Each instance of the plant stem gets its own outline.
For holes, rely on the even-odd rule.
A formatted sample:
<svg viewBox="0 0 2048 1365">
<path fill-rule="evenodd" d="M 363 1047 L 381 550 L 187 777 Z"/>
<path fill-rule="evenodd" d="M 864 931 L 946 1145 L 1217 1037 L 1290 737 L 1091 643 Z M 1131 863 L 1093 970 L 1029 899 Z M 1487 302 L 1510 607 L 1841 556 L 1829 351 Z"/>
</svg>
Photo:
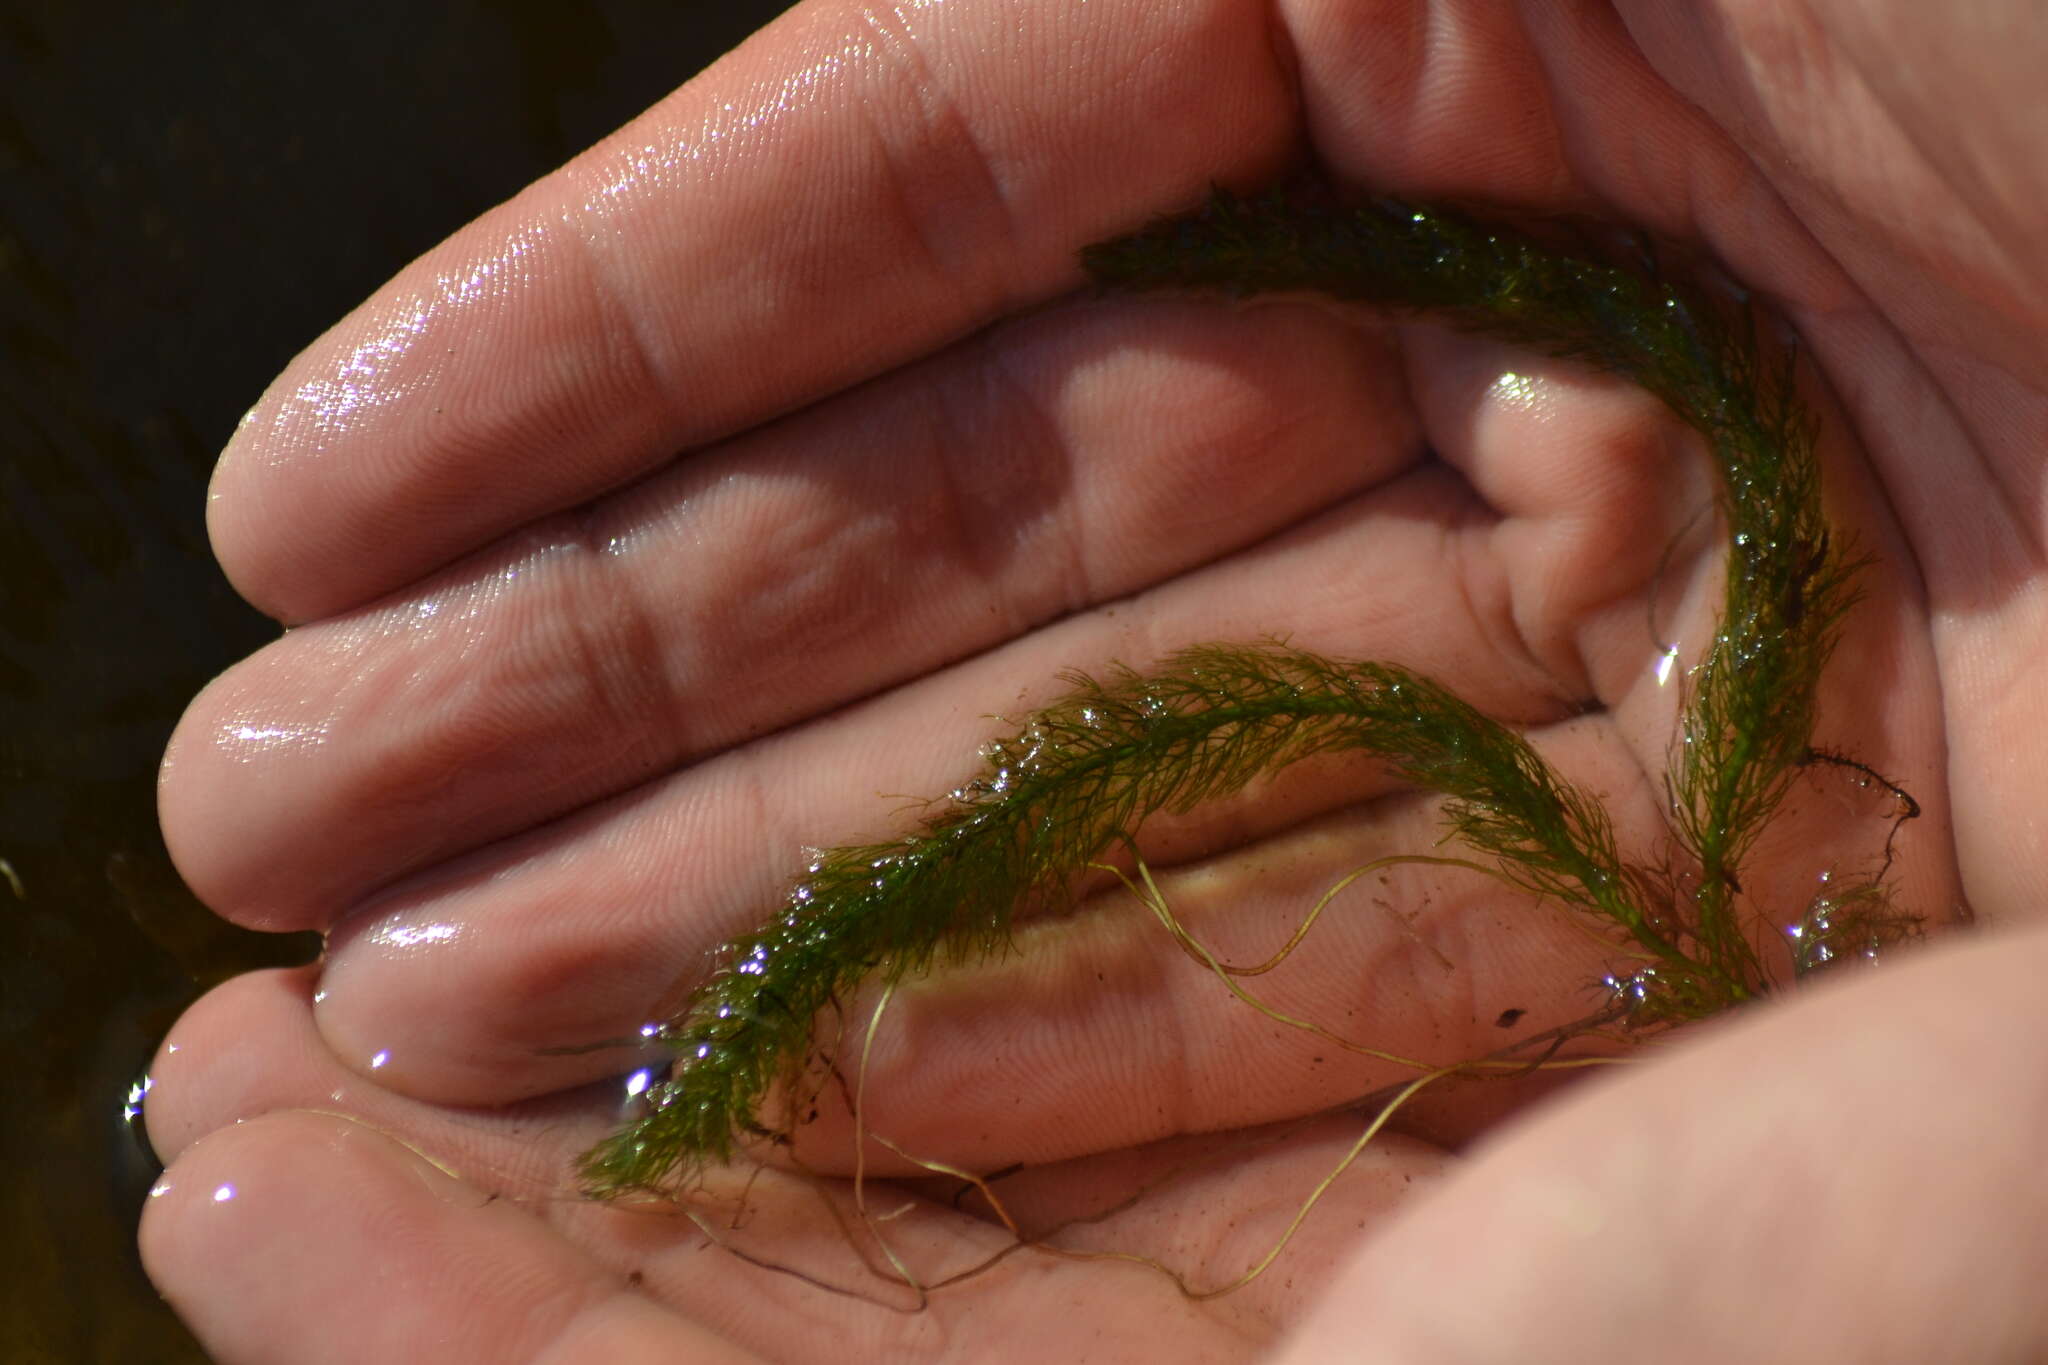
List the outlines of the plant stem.
<svg viewBox="0 0 2048 1365">
<path fill-rule="evenodd" d="M 1624 863 L 1600 802 L 1554 773 L 1520 737 L 1428 679 L 1389 663 L 1334 661 L 1276 644 L 1202 647 L 1170 658 L 1157 672 L 1068 677 L 1073 690 L 1012 737 L 985 748 L 983 775 L 934 806 L 916 833 L 894 842 L 832 849 L 817 857 L 774 919 L 726 948 L 719 968 L 657 1032 L 678 1056 L 672 1078 L 650 1089 L 647 1115 L 585 1156 L 585 1186 L 596 1195 L 674 1188 L 702 1163 L 727 1159 L 770 1087 L 800 1071 L 817 1013 L 872 974 L 889 981 L 1002 950 L 1019 907 L 1061 903 L 1082 868 L 1156 812 L 1184 812 L 1310 754 L 1352 750 L 1378 756 L 1405 782 L 1444 794 L 1448 833 L 1497 862 L 1502 879 L 1618 927 L 1653 963 L 1613 989 L 1635 1023 L 1702 1018 L 1764 992 L 1767 976 L 1738 914 L 1743 862 L 1807 755 L 1819 680 L 1854 595 L 1855 561 L 1824 519 L 1812 424 L 1796 401 L 1791 363 L 1765 364 L 1750 321 L 1690 290 L 1622 266 L 1547 249 L 1523 234 L 1387 199 L 1340 205 L 1323 192 L 1293 190 L 1245 200 L 1218 194 L 1205 209 L 1086 251 L 1084 262 L 1105 288 L 1314 292 L 1419 312 L 1621 374 L 1652 392 L 1707 439 L 1719 478 L 1718 506 L 1729 535 L 1724 608 L 1708 649 L 1695 666 L 1666 785 L 1674 838 L 1691 864 L 1682 874 Z"/>
</svg>

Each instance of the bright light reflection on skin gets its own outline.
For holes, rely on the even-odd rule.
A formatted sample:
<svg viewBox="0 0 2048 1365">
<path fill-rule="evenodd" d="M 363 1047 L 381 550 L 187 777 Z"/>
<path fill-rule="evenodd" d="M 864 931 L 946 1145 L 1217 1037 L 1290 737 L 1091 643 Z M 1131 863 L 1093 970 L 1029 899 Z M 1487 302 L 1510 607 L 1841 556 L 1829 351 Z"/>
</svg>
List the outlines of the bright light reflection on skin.
<svg viewBox="0 0 2048 1365">
<path fill-rule="evenodd" d="M 239 760 L 245 760 L 254 755 L 291 747 L 316 745 L 326 737 L 326 724 L 302 725 L 284 725 L 244 721 L 231 721 L 220 728 L 221 747 L 229 750 Z"/>
<path fill-rule="evenodd" d="M 423 925 L 388 925 L 375 930 L 368 936 L 371 942 L 386 946 L 409 948 L 435 943 L 452 941 L 459 936 L 460 930 L 458 925 L 437 922 Z"/>
<path fill-rule="evenodd" d="M 437 277 L 436 284 L 442 301 L 460 304 L 469 302 L 495 291 L 490 287 L 499 275 L 508 273 L 506 267 L 517 262 L 532 249 L 534 237 L 530 230 L 508 238 L 503 251 L 478 263 L 465 275 L 445 274 Z"/>
<path fill-rule="evenodd" d="M 246 741 L 285 739 L 293 737 L 294 731 L 283 727 L 257 727 L 244 724 L 233 726 L 231 732 L 235 738 Z"/>
<path fill-rule="evenodd" d="M 406 368 L 412 352 L 446 308 L 473 306 L 477 300 L 500 294 L 528 272 L 521 262 L 535 244 L 529 232 L 511 236 L 499 250 L 478 261 L 465 271 L 436 277 L 432 289 L 399 302 L 383 324 L 352 349 L 332 372 L 302 383 L 280 415 L 309 413 L 316 431 L 338 434 L 354 426 L 366 411 L 387 406 L 437 378 L 439 365 Z"/>
<path fill-rule="evenodd" d="M 318 427 L 336 431 L 347 427 L 363 409 L 385 405 L 402 394 L 403 389 L 386 388 L 382 382 L 387 371 L 408 353 L 437 310 L 438 301 L 417 300 L 353 350 L 332 375 L 304 382 L 294 396 L 296 408 L 312 412 Z"/>
<path fill-rule="evenodd" d="M 1492 387 L 1496 398 L 1510 406 L 1525 409 L 1534 407 L 1542 396 L 1541 387 L 1532 377 L 1511 371 L 1502 373 L 1493 382 Z"/>
<path fill-rule="evenodd" d="M 652 1079 L 652 1071 L 648 1069 L 642 1069 L 632 1074 L 627 1080 L 625 1088 L 628 1099 L 637 1097 L 646 1091 Z"/>
<path fill-rule="evenodd" d="M 1678 653 L 1678 646 L 1670 645 L 1659 655 L 1653 667 L 1654 676 L 1659 686 L 1667 684 L 1673 672 Z"/>
<path fill-rule="evenodd" d="M 390 1056 L 389 1049 L 380 1049 L 370 1058 L 369 1065 L 371 1069 L 380 1069 L 388 1063 Z"/>
<path fill-rule="evenodd" d="M 151 1187 L 148 1192 L 148 1197 L 153 1199 L 161 1197 L 171 1191 L 175 1186 L 169 1182 L 159 1182 Z"/>
<path fill-rule="evenodd" d="M 228 1183 L 223 1183 L 214 1190 L 212 1196 L 213 1202 L 220 1203 L 230 1201 L 236 1197 L 237 1192 L 234 1186 Z"/>
<path fill-rule="evenodd" d="M 737 131 L 756 129 L 816 98 L 815 89 L 838 75 L 847 62 L 873 58 L 872 47 L 859 39 L 848 44 L 840 53 L 828 54 L 807 67 L 785 78 L 778 87 L 744 110 L 728 101 L 706 116 L 693 139 L 678 133 L 667 143 L 647 143 L 638 148 L 618 155 L 607 179 L 595 186 L 584 200 L 585 211 L 602 215 L 609 203 L 671 180 L 675 171 L 686 163 L 699 161 Z"/>
</svg>

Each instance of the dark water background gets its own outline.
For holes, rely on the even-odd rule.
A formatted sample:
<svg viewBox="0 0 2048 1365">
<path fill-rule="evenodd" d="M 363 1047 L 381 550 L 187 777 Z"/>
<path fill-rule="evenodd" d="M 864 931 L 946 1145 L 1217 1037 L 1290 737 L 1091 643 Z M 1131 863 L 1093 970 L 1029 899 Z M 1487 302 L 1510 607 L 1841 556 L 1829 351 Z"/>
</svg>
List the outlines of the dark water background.
<svg viewBox="0 0 2048 1365">
<path fill-rule="evenodd" d="M 143 1279 L 132 1246 L 132 1224 L 154 1169 L 120 1118 L 124 1094 L 179 1011 L 207 986 L 248 967 L 311 956 L 311 938 L 262 939 L 216 922 L 179 883 L 155 831 L 153 766 L 187 697 L 275 630 L 236 598 L 210 561 L 202 525 L 205 477 L 236 420 L 290 356 L 421 250 L 649 105 L 784 7 L 780 0 L 511 0 L 268 6 L 0 0 L 0 856 L 19 878 L 19 896 L 0 867 L 0 1360 L 12 1365 L 204 1361 Z"/>
</svg>

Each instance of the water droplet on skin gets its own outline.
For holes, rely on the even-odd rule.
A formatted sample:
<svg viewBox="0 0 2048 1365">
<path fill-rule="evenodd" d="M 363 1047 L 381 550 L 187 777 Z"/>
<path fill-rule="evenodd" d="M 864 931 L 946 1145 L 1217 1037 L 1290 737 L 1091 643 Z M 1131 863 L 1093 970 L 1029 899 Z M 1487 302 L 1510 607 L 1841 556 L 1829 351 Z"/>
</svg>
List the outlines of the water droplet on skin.
<svg viewBox="0 0 2048 1365">
<path fill-rule="evenodd" d="M 133 1124 L 142 1118 L 145 1097 L 153 1087 L 153 1079 L 145 1074 L 129 1087 L 122 1111 L 123 1121 Z"/>
<path fill-rule="evenodd" d="M 145 1179 L 152 1179 L 161 1174 L 164 1166 L 149 1138 L 145 1113 L 148 1097 L 155 1087 L 153 1077 L 145 1071 L 135 1079 L 127 1089 L 119 1115 L 120 1128 L 127 1140 L 115 1157 L 124 1178 L 132 1171 L 136 1184 Z"/>
</svg>

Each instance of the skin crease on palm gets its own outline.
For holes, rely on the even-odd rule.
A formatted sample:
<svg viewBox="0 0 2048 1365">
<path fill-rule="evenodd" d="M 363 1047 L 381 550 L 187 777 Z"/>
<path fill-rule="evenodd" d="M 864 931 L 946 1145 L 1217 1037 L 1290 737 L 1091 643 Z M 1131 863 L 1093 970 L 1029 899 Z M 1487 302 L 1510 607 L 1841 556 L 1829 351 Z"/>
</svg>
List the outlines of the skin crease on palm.
<svg viewBox="0 0 2048 1365">
<path fill-rule="evenodd" d="M 237 586 L 295 629 L 208 688 L 177 732 L 162 779 L 165 833 L 194 889 L 238 923 L 330 932 L 321 968 L 240 978 L 195 1005 L 157 1057 L 148 1126 L 169 1167 L 143 1218 L 153 1278 L 222 1363 L 853 1358 L 1994 1361 L 2048 1356 L 2048 1195 L 2034 1157 L 2048 1112 L 2048 901 L 2043 454 L 2048 451 L 2048 129 L 2036 87 L 2048 37 L 2035 7 L 1907 3 L 1459 3 L 806 3 L 614 137 L 429 253 L 293 362 L 236 433 L 214 482 L 214 543 Z M 1594 213 L 1704 248 L 1791 323 L 1808 355 L 1832 518 L 1876 558 L 1823 693 L 1818 736 L 1908 785 L 1927 812 L 1900 835 L 1900 897 L 1937 927 L 1933 946 L 1720 1023 L 1518 1117 L 1531 1089 L 1468 1087 L 1367 1151 L 1267 1278 L 1203 1304 L 1141 1267 L 1024 1255 L 905 1314 L 709 1248 L 688 1220 L 577 1201 L 570 1163 L 617 1120 L 620 1055 L 542 1052 L 632 1031 L 707 951 L 775 906 L 802 846 L 886 833 L 896 794 L 952 788 L 993 725 L 1053 696 L 1057 671 L 1276 633 L 1323 652 L 1396 660 L 1443 679 L 1607 799 L 1626 846 L 1645 846 L 1676 703 L 1650 671 L 1661 638 L 1696 645 L 1716 609 L 1710 480 L 1700 446 L 1642 392 L 1498 345 L 1310 303 L 1087 298 L 1074 252 L 1225 184 L 1255 188 L 1308 157 L 1342 181 L 1407 196 Z M 1016 1207 L 1046 1221 L 1220 1133 L 1312 1112 L 1398 1075 L 1281 1034 L 1192 967 L 1129 899 L 1107 886 L 1003 959 L 900 991 L 875 1041 L 866 1122 L 914 1153 L 982 1170 L 1028 1161 Z M 1406 868 L 1342 904 L 1266 992 L 1351 1037 L 1448 1061 L 1578 1015 L 1611 958 L 1557 917 L 1484 881 Z M 1433 807 L 1355 765 L 1321 763 L 1247 800 L 1147 831 L 1169 897 L 1227 957 L 1269 952 L 1323 887 L 1368 857 L 1432 847 Z M 1085 1237 L 1222 1278 L 1261 1250 L 1358 1132 L 1340 1117 L 1249 1147 Z M 1819 781 L 1796 791 L 1746 887 L 1790 920 L 1823 870 L 1868 865 L 1882 813 Z M 901 1305 L 903 1292 L 860 1274 L 812 1183 L 773 1169 L 752 1184 L 742 1249 Z M 904 1258 L 934 1274 L 1000 1248 L 1003 1231 L 890 1179 L 904 1163 L 873 1147 L 871 1203 Z M 798 1144 L 816 1169 L 849 1170 L 845 1118 L 826 1113 Z M 1977 932 L 1942 941 L 1966 901 Z"/>
</svg>

